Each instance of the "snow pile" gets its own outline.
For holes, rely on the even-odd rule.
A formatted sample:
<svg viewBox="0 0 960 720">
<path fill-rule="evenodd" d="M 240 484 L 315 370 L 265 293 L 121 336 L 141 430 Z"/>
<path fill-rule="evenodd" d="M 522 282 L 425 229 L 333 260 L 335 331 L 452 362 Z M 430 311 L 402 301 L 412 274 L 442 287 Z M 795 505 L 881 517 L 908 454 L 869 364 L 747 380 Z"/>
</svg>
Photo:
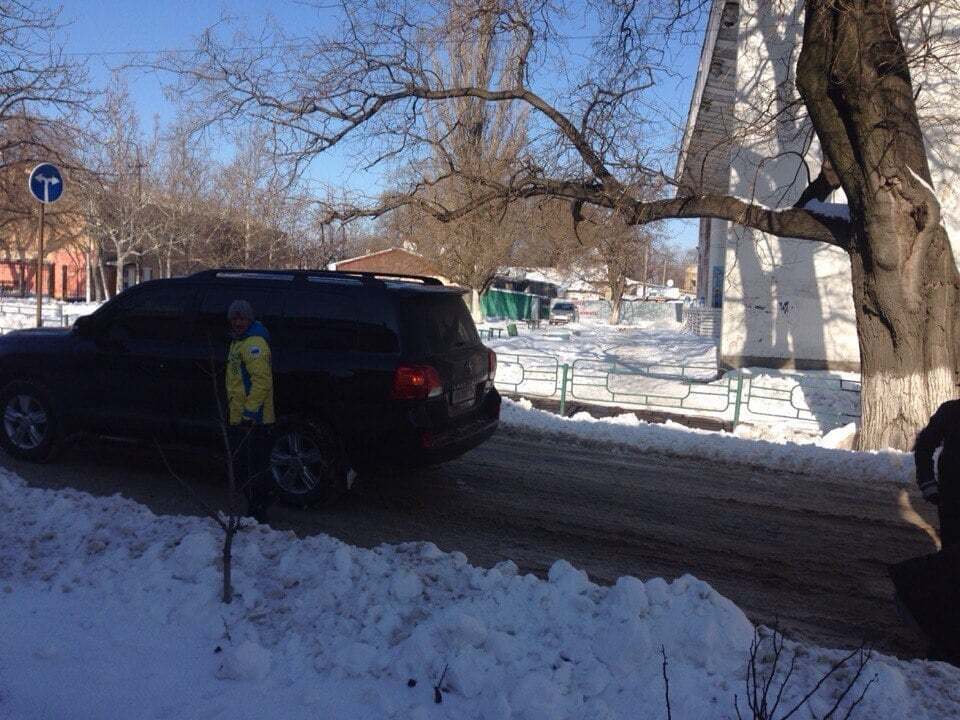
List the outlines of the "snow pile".
<svg viewBox="0 0 960 720">
<path fill-rule="evenodd" d="M 673 717 L 701 720 L 732 717 L 734 693 L 743 697 L 745 661 L 754 628 L 732 603 L 690 575 L 674 581 L 622 578 L 612 587 L 599 587 L 565 561 L 557 561 L 546 580 L 521 575 L 509 560 L 489 570 L 472 567 L 461 553 L 444 553 L 428 542 L 361 550 L 325 536 L 302 539 L 261 526 L 243 533 L 235 542 L 235 602 L 228 607 L 218 602 L 218 530 L 206 519 L 159 516 L 120 497 L 98 498 L 76 492 L 31 489 L 15 475 L 0 474 L 0 503 L 5 519 L 0 532 L 0 716 L 20 718 L 345 718 L 611 719 L 664 716 L 660 647 L 667 653 Z M 856 718 L 943 718 L 960 714 L 960 672 L 948 666 L 876 656 L 852 694 L 877 675 Z M 798 664 L 783 703 L 795 703 L 842 653 L 787 643 Z M 812 699 L 810 709 L 823 713 L 842 690 L 842 681 L 830 681 Z"/>
<path fill-rule="evenodd" d="M 567 418 L 536 409 L 526 400 L 515 401 L 505 398 L 501 418 L 505 427 L 575 438 L 586 441 L 629 446 L 642 451 L 679 457 L 704 458 L 807 474 L 823 479 L 863 481 L 889 481 L 904 485 L 914 482 L 914 467 L 912 454 L 891 450 L 880 452 L 859 452 L 836 448 L 849 442 L 853 428 L 848 426 L 826 436 L 818 443 L 798 443 L 771 432 L 771 439 L 761 440 L 732 433 L 694 429 L 669 421 L 663 424 L 648 423 L 629 413 L 613 417 L 596 418 L 583 411 Z"/>
</svg>

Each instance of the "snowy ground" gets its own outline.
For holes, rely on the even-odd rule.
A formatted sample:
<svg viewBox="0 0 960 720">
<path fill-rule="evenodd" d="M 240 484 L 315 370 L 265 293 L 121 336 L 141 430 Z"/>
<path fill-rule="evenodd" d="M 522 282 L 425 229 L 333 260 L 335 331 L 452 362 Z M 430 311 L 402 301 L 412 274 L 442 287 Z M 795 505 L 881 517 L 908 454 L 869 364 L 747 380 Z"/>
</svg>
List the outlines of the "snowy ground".
<svg viewBox="0 0 960 720">
<path fill-rule="evenodd" d="M 235 549 L 237 599 L 230 607 L 218 603 L 217 532 L 209 520 L 154 514 L 129 500 L 31 488 L 6 471 L 0 477 L 0 506 L 5 518 L 0 546 L 0 718 L 348 718 L 473 718 L 582 719 L 666 717 L 660 648 L 666 652 L 673 718 L 703 720 L 735 717 L 734 695 L 743 700 L 747 653 L 755 630 L 736 606 L 690 575 L 671 582 L 622 578 L 612 587 L 599 587 L 565 561 L 557 561 L 546 580 L 520 575 L 509 561 L 490 569 L 473 568 L 461 553 L 444 554 L 431 544 L 410 544 L 362 550 L 323 535 L 301 539 L 260 526 L 241 534 Z M 854 718 L 960 718 L 960 671 L 947 665 L 874 656 L 839 712 L 875 678 Z M 790 709 L 841 656 L 839 652 L 787 643 L 797 663 L 781 706 Z M 826 682 L 798 717 L 824 716 L 852 676 L 852 667 Z"/>
<path fill-rule="evenodd" d="M 521 326 L 519 337 L 501 337 L 486 341 L 498 354 L 498 386 L 503 391 L 524 396 L 560 399 L 563 374 L 562 365 L 568 364 L 567 402 L 617 406 L 739 422 L 739 433 L 762 439 L 811 441 L 859 417 L 859 375 L 848 373 L 814 372 L 783 372 L 760 368 L 745 368 L 741 377 L 733 371 L 718 379 L 716 341 L 684 330 L 679 323 L 660 321 L 625 327 L 580 324 L 531 330 Z M 737 414 L 737 395 L 741 405 Z"/>
<path fill-rule="evenodd" d="M 528 330 L 524 325 L 518 325 L 519 336 L 510 338 L 505 334 L 486 343 L 500 352 L 536 355 L 543 354 L 557 356 L 562 363 L 572 363 L 577 360 L 615 360 L 626 363 L 642 361 L 711 367 L 716 370 L 716 343 L 714 338 L 702 337 L 690 332 L 685 332 L 679 323 L 660 321 L 628 326 L 578 323 L 558 326 L 544 326 L 536 330 Z M 481 325 L 481 327 L 503 327 L 503 323 L 495 325 Z"/>
<path fill-rule="evenodd" d="M 36 327 L 36 297 L 21 298 L 17 297 L 0 297 L 0 334 L 14 330 Z M 43 324 L 48 327 L 60 327 L 72 325 L 76 318 L 93 312 L 103 303 L 66 302 L 45 298 L 42 307 Z"/>
</svg>

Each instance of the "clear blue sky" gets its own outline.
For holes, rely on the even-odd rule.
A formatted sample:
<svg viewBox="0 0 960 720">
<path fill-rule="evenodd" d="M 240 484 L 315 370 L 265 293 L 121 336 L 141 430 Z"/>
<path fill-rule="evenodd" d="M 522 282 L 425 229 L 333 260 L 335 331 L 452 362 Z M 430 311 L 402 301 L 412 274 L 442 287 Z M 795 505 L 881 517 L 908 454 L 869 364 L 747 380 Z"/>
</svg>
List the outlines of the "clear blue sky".
<svg viewBox="0 0 960 720">
<path fill-rule="evenodd" d="M 67 24 L 65 31 L 65 50 L 87 60 L 94 82 L 103 87 L 109 82 L 111 69 L 123 64 L 137 52 L 192 48 L 197 34 L 225 17 L 249 31 L 258 31 L 269 20 L 292 36 L 301 37 L 324 31 L 334 16 L 317 8 L 323 1 L 309 3 L 298 0 L 154 0 L 136 3 L 125 0 L 62 0 L 63 19 Z M 695 37 L 685 48 L 674 44 L 672 62 L 680 77 L 659 88 L 654 110 L 681 122 L 687 111 L 701 40 Z M 164 95 L 162 78 L 153 72 L 133 71 L 127 74 L 127 82 L 145 128 L 151 127 L 155 115 L 165 125 L 173 119 L 175 107 Z M 379 187 L 380 177 L 356 167 L 345 152 L 334 152 L 315 163 L 310 173 L 320 181 L 345 183 L 353 187 L 367 189 Z M 696 245 L 697 225 L 695 221 L 675 221 L 668 224 L 669 241 L 684 248 Z"/>
</svg>

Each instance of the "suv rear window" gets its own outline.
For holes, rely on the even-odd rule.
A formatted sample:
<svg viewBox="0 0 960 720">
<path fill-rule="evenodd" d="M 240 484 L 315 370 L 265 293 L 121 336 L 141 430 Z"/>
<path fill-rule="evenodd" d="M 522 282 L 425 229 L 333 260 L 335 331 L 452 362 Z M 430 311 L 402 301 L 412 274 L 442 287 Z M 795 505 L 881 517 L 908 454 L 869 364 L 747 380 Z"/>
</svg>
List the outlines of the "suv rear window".
<svg viewBox="0 0 960 720">
<path fill-rule="evenodd" d="M 462 296 L 450 295 L 415 296 L 404 298 L 401 304 L 401 318 L 405 348 L 408 353 L 426 355 L 441 354 L 458 347 L 481 344 L 476 329 Z"/>
</svg>

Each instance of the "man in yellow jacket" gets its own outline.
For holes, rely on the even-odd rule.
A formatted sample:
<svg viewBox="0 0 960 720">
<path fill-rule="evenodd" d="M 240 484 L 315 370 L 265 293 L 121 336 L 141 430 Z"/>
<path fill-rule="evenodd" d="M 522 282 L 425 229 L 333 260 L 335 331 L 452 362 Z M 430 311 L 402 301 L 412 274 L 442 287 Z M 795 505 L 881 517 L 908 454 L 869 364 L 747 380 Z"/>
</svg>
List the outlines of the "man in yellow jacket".
<svg viewBox="0 0 960 720">
<path fill-rule="evenodd" d="M 226 372 L 226 382 L 236 483 L 248 500 L 248 514 L 259 522 L 265 523 L 267 510 L 273 498 L 273 481 L 270 476 L 269 459 L 272 429 L 275 419 L 274 412 L 272 358 L 269 342 L 269 333 L 263 325 L 255 320 L 252 306 L 245 300 L 236 300 L 229 306 L 228 317 L 233 339 L 228 352 Z"/>
</svg>

